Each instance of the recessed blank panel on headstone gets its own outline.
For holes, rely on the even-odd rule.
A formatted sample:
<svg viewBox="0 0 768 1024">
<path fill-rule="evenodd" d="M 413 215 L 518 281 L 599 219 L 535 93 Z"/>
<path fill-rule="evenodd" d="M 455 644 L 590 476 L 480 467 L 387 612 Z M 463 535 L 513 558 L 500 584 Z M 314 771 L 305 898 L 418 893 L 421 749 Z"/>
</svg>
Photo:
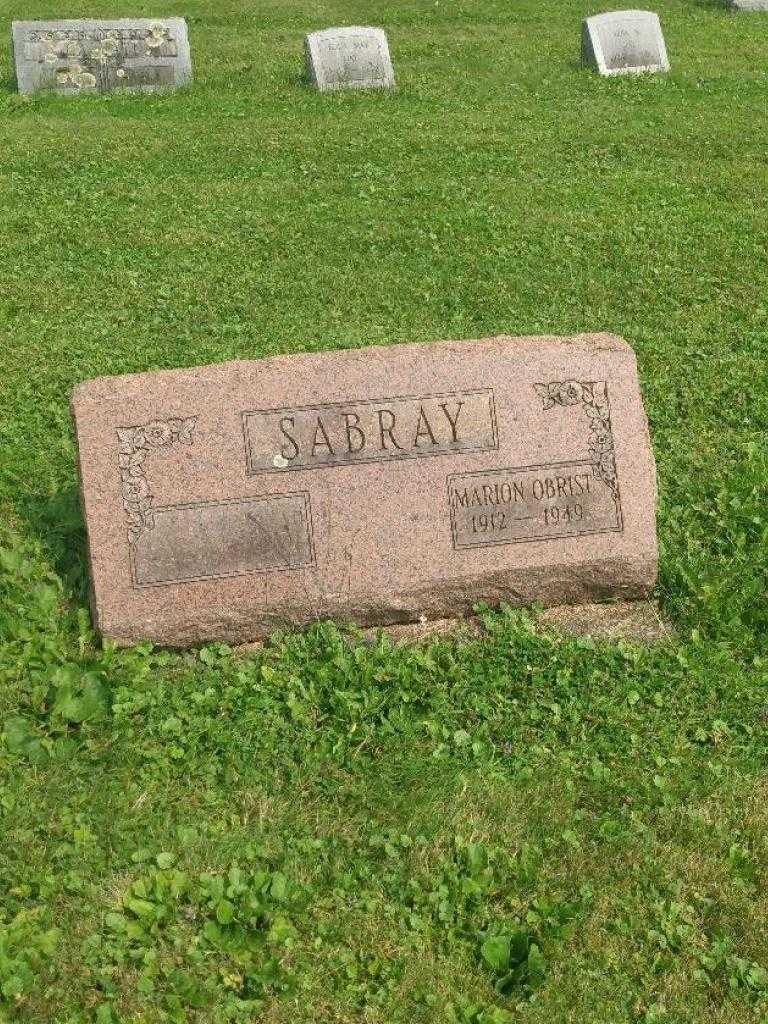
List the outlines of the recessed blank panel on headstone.
<svg viewBox="0 0 768 1024">
<path fill-rule="evenodd" d="M 394 88 L 394 74 L 385 33 L 380 29 L 368 27 L 341 27 L 311 33 L 305 37 L 305 49 L 308 78 L 321 91 L 349 88 Z"/>
<path fill-rule="evenodd" d="M 22 94 L 50 91 L 69 96 L 120 91 L 153 91 L 176 88 L 191 79 L 192 73 L 186 22 L 181 18 L 127 18 L 108 20 L 19 21 L 12 24 L 12 38 L 18 88 Z"/>
<path fill-rule="evenodd" d="M 668 71 L 669 63 L 665 43 L 658 15 L 649 11 L 628 10 L 603 13 L 584 19 L 582 23 L 582 63 L 596 67 L 600 74 L 608 76 L 649 71 Z"/>
</svg>

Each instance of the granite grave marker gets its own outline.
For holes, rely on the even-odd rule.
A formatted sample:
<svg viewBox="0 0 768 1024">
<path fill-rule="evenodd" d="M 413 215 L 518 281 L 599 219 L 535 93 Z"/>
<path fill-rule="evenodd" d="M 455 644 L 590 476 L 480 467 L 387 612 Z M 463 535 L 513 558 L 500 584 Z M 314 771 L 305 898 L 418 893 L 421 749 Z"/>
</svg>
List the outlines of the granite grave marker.
<svg viewBox="0 0 768 1024">
<path fill-rule="evenodd" d="M 658 15 L 652 12 L 635 10 L 609 12 L 586 18 L 582 21 L 582 63 L 586 66 L 595 66 L 601 75 L 606 76 L 646 72 L 669 71 L 669 61 Z"/>
<path fill-rule="evenodd" d="M 12 24 L 12 41 L 18 89 L 22 94 L 50 91 L 69 96 L 126 90 L 147 92 L 175 88 L 189 81 L 192 75 L 186 22 L 181 17 L 102 20 L 16 21 Z"/>
<path fill-rule="evenodd" d="M 79 453 L 82 501 L 87 529 L 95 625 L 119 644 L 147 640 L 178 646 L 215 639 L 236 642 L 265 637 L 273 628 L 325 617 L 373 625 L 447 617 L 468 612 L 477 601 L 554 604 L 646 597 L 656 578 L 655 473 L 633 351 L 621 338 L 602 334 L 569 338 L 497 338 L 298 355 L 92 380 L 76 387 L 72 402 Z"/>
<path fill-rule="evenodd" d="M 355 26 L 328 29 L 308 34 L 305 39 L 305 52 L 308 78 L 318 90 L 323 91 L 347 88 L 392 88 L 396 84 L 386 36 L 383 30 L 376 28 Z"/>
</svg>

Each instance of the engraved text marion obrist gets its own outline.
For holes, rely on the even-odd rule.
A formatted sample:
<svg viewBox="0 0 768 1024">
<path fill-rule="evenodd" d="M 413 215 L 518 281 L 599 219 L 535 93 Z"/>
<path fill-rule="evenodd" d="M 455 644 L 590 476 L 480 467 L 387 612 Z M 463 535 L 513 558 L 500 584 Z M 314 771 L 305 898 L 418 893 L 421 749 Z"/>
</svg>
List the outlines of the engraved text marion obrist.
<svg viewBox="0 0 768 1024">
<path fill-rule="evenodd" d="M 478 341 L 396 346 L 282 357 L 94 380 L 78 386 L 73 397 L 96 626 L 121 644 L 146 639 L 177 646 L 215 639 L 237 642 L 263 637 L 278 626 L 303 624 L 322 617 L 371 625 L 468 613 L 478 601 L 551 604 L 646 596 L 656 579 L 655 472 L 632 349 L 615 335 L 584 335 L 569 339 L 500 337 Z"/>
</svg>

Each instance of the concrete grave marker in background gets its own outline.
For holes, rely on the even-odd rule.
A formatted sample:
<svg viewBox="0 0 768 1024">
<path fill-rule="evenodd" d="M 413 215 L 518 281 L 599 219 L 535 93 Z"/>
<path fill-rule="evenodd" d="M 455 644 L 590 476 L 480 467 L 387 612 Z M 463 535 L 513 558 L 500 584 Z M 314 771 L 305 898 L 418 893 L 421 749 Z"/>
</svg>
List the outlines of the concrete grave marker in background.
<svg viewBox="0 0 768 1024">
<path fill-rule="evenodd" d="M 649 11 L 628 10 L 605 13 L 586 18 L 582 21 L 582 64 L 596 67 L 601 75 L 608 76 L 633 73 L 669 71 L 669 61 L 658 15 Z"/>
<path fill-rule="evenodd" d="M 266 637 L 273 628 L 327 618 L 373 626 L 469 613 L 476 601 L 556 604 L 645 597 L 656 581 L 655 473 L 633 352 L 625 342 L 609 334 L 570 338 L 497 338 L 298 355 L 92 380 L 77 387 L 73 400 L 92 583 L 92 605 L 96 627 L 121 644 L 145 639 L 176 646 L 216 639 L 237 642 Z"/>
<path fill-rule="evenodd" d="M 17 21 L 12 23 L 12 42 L 19 93 L 30 94 L 46 90 L 69 96 L 112 92 L 120 90 L 153 91 L 178 87 L 191 79 L 192 73 L 186 22 L 181 18 L 130 18 L 107 20 Z"/>
<path fill-rule="evenodd" d="M 321 91 L 349 88 L 392 88 L 396 84 L 386 36 L 382 29 L 367 27 L 340 27 L 311 33 L 305 37 L 305 52 L 308 78 Z"/>
</svg>

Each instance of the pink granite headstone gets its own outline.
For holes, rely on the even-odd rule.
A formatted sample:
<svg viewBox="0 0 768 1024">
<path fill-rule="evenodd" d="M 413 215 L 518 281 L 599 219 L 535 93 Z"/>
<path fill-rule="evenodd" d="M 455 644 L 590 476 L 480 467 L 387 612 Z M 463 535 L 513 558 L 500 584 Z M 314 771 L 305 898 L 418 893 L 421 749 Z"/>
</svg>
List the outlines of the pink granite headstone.
<svg viewBox="0 0 768 1024">
<path fill-rule="evenodd" d="M 570 338 L 532 337 L 406 345 L 264 359 L 92 380 L 77 387 L 72 401 L 80 458 L 82 500 L 87 527 L 95 625 L 120 644 L 149 640 L 175 647 L 213 640 L 240 642 L 266 637 L 276 626 L 300 626 L 320 617 L 373 625 L 466 614 L 477 601 L 556 604 L 646 597 L 656 580 L 655 471 L 633 351 L 620 337 L 597 333 Z"/>
</svg>

